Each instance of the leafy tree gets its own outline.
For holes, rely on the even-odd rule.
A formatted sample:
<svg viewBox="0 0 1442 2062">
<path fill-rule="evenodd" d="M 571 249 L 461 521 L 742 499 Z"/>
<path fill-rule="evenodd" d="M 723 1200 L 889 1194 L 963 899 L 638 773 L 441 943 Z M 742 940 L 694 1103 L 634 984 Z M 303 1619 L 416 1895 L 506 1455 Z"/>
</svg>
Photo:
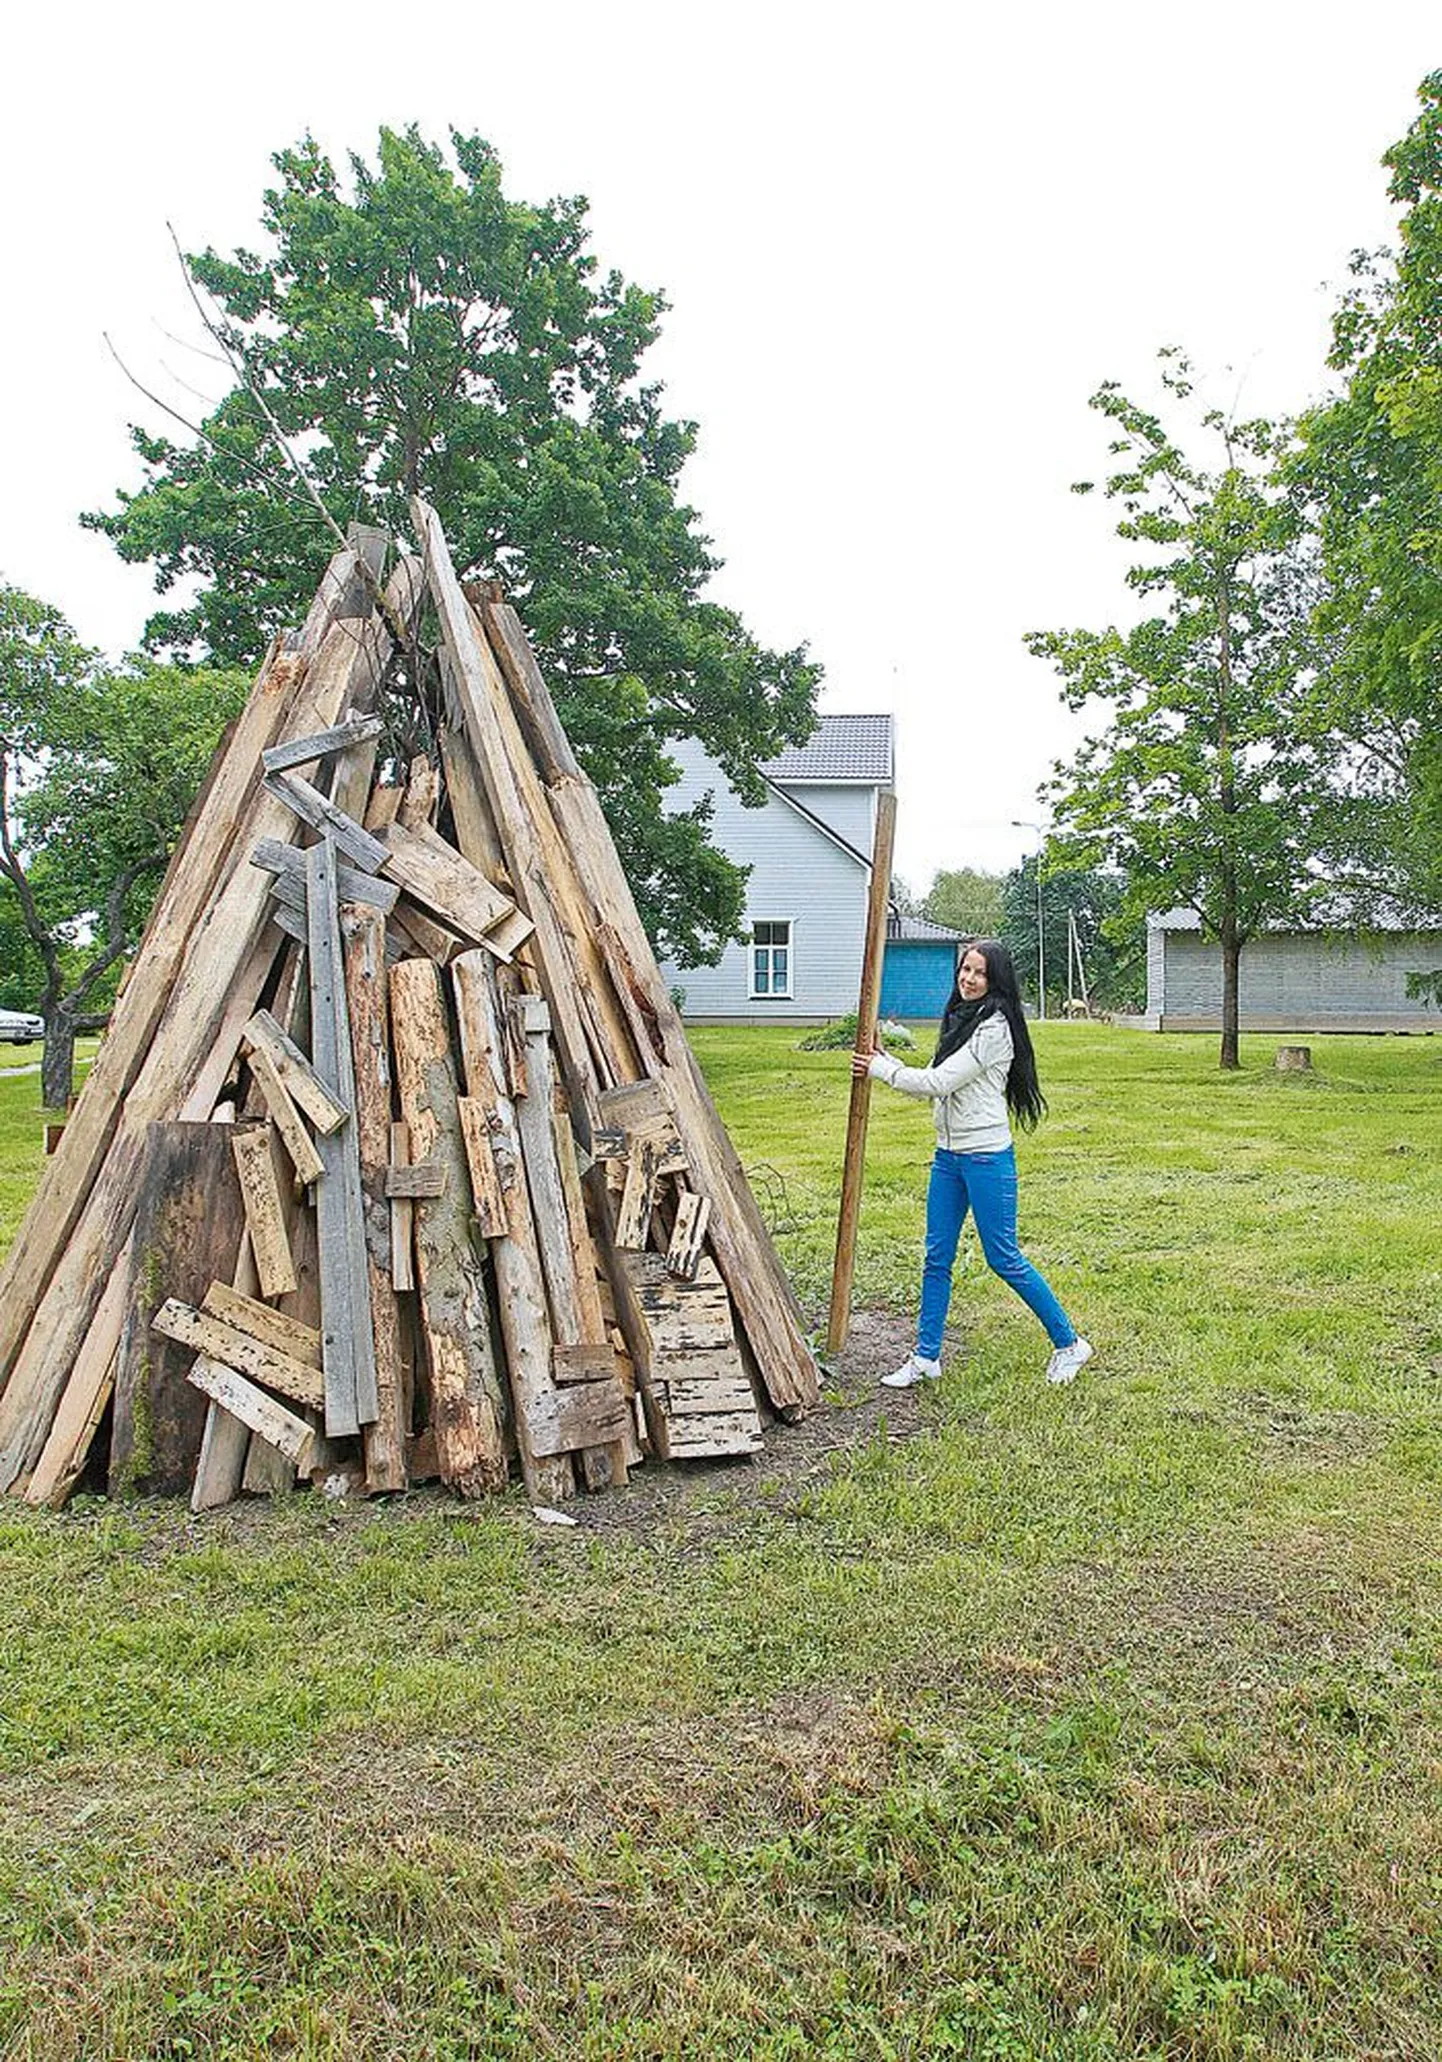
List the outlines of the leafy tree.
<svg viewBox="0 0 1442 2062">
<path fill-rule="evenodd" d="M 1106 1010 L 1139 1008 L 1145 995 L 1146 968 L 1145 929 L 1140 917 L 1129 909 L 1125 880 L 1100 869 L 1043 863 L 1041 881 L 1041 926 L 1044 939 L 1049 1007 L 1066 989 L 1069 920 L 1075 920 L 1091 1001 Z M 997 933 L 1009 944 L 1023 989 L 1037 989 L 1038 935 L 1037 854 L 1032 854 L 1002 880 Z"/>
<path fill-rule="evenodd" d="M 1344 836 L 1339 747 L 1310 704 L 1316 652 L 1309 632 L 1315 593 L 1300 506 L 1274 479 L 1286 434 L 1267 421 L 1233 422 L 1213 408 L 1198 425 L 1217 451 L 1211 468 L 1189 457 L 1158 417 L 1106 383 L 1091 400 L 1113 429 L 1106 494 L 1122 505 L 1117 534 L 1145 550 L 1126 576 L 1130 587 L 1157 609 L 1132 627 L 1032 633 L 1027 646 L 1058 668 L 1069 707 L 1101 704 L 1109 719 L 1050 784 L 1062 863 L 1104 863 L 1125 877 L 1127 914 L 1182 904 L 1194 908 L 1221 949 L 1223 976 L 1221 1066 L 1235 1069 L 1238 1059 L 1238 966 L 1244 944 L 1260 925 L 1299 916 L 1321 892 L 1317 864 Z M 1162 352 L 1163 385 L 1175 405 L 1192 395 L 1191 368 L 1177 352 Z"/>
<path fill-rule="evenodd" d="M 971 867 L 961 867 L 936 872 L 924 903 L 924 913 L 930 920 L 976 936 L 997 936 L 1001 930 L 1003 902 L 1003 876 Z"/>
<path fill-rule="evenodd" d="M 1419 88 L 1421 112 L 1406 136 L 1385 155 L 1391 199 L 1403 208 L 1398 253 L 1359 253 L 1353 260 L 1354 283 L 1335 317 L 1330 365 L 1345 376 L 1344 392 L 1301 418 L 1302 447 L 1293 471 L 1314 500 L 1328 585 L 1319 619 L 1330 646 L 1324 683 L 1331 717 L 1377 774 L 1379 790 L 1407 802 L 1411 825 L 1392 817 L 1383 827 L 1402 893 L 1435 909 L 1442 901 L 1442 325 L 1442 71 L 1436 71 Z"/>
<path fill-rule="evenodd" d="M 37 1008 L 47 1025 L 41 1088 L 48 1107 L 63 1107 L 69 1096 L 77 1019 L 112 990 L 124 958 L 139 938 L 159 871 L 163 868 L 227 719 L 245 693 L 242 675 L 165 667 L 143 661 L 118 670 L 101 670 L 58 612 L 14 587 L 0 588 L 0 874 L 8 929 L 18 917 L 38 979 L 23 1006 Z"/>
<path fill-rule="evenodd" d="M 217 307 L 216 327 L 243 377 L 186 443 L 134 429 L 146 481 L 111 510 L 86 517 L 131 561 L 152 563 L 162 594 L 182 583 L 194 597 L 152 617 L 145 636 L 151 650 L 253 664 L 272 632 L 306 607 L 331 546 L 323 520 L 296 487 L 258 394 L 334 518 L 407 528 L 407 497 L 419 489 L 438 507 L 459 566 L 502 581 L 526 619 L 574 746 L 598 787 L 655 943 L 683 965 L 713 961 L 742 920 L 745 876 L 708 843 L 706 810 L 666 817 L 661 798 L 676 776 L 667 739 L 697 736 L 748 801 L 765 798 L 755 766 L 810 732 L 819 672 L 802 650 L 769 652 L 703 590 L 719 563 L 678 488 L 697 426 L 664 416 L 661 391 L 640 369 L 666 306 L 663 298 L 596 269 L 581 198 L 531 206 L 506 199 L 497 154 L 477 136 L 451 132 L 451 158 L 414 129 L 381 131 L 376 165 L 351 157 L 351 193 L 311 139 L 274 157 L 279 182 L 263 196 L 264 251 L 192 257 L 189 270 Z"/>
</svg>

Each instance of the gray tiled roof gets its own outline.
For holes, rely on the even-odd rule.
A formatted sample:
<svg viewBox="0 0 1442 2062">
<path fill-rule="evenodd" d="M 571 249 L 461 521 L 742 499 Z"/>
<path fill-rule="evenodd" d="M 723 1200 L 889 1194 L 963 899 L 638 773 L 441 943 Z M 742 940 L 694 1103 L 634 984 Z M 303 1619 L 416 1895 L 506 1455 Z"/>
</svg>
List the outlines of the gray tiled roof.
<svg viewBox="0 0 1442 2062">
<path fill-rule="evenodd" d="M 891 911 L 887 921 L 887 937 L 896 940 L 936 940 L 959 941 L 969 934 L 924 918 Z"/>
<path fill-rule="evenodd" d="M 893 778 L 893 718 L 887 714 L 867 715 L 835 714 L 821 716 L 816 730 L 804 745 L 789 747 L 759 769 L 769 779 L 779 782 L 861 782 L 889 786 Z"/>
</svg>

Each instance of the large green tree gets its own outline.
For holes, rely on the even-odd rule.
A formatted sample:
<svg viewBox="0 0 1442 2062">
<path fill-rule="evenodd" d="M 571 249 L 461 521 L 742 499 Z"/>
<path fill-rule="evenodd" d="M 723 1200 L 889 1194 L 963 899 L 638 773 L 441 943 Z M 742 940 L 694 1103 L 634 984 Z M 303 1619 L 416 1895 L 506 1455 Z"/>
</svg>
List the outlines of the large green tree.
<svg viewBox="0 0 1442 2062">
<path fill-rule="evenodd" d="M 1003 876 L 968 866 L 938 870 L 934 876 L 922 911 L 931 921 L 943 924 L 974 936 L 997 936 L 1001 928 L 1003 901 Z"/>
<path fill-rule="evenodd" d="M 1327 665 L 1320 685 L 1331 718 L 1374 773 L 1378 797 L 1404 805 L 1381 816 L 1381 837 L 1399 895 L 1433 909 L 1442 906 L 1442 75 L 1439 70 L 1419 88 L 1421 111 L 1406 136 L 1385 155 L 1391 199 L 1402 209 L 1397 253 L 1361 253 L 1353 261 L 1354 282 L 1335 316 L 1330 365 L 1344 377 L 1343 391 L 1301 418 L 1302 447 L 1293 471 L 1312 499 L 1328 582 L 1318 620 L 1327 640 Z"/>
<path fill-rule="evenodd" d="M 1317 655 L 1311 628 L 1316 597 L 1302 511 L 1275 479 L 1287 434 L 1266 421 L 1235 422 L 1208 408 L 1192 430 L 1209 448 L 1210 463 L 1191 458 L 1160 417 L 1108 383 L 1091 400 L 1112 430 L 1106 496 L 1120 504 L 1117 534 L 1141 550 L 1126 579 L 1150 611 L 1129 628 L 1033 632 L 1028 647 L 1057 667 L 1069 706 L 1103 710 L 1106 720 L 1051 785 L 1060 863 L 1105 864 L 1126 878 L 1128 914 L 1177 905 L 1191 906 L 1220 948 L 1223 977 L 1221 1066 L 1235 1069 L 1238 1056 L 1238 969 L 1243 946 L 1261 925 L 1298 917 L 1323 894 L 1326 862 L 1345 837 L 1344 767 L 1335 736 L 1315 719 L 1312 694 Z M 1161 353 L 1168 409 L 1181 411 L 1194 395 L 1191 369 L 1180 353 Z"/>
<path fill-rule="evenodd" d="M 123 962 L 138 940 L 154 891 L 226 721 L 244 695 L 244 676 L 234 672 L 170 667 L 143 660 L 121 668 L 101 668 L 60 613 L 19 589 L 0 586 L 0 881 L 5 889 L 5 934 L 24 933 L 36 981 L 24 1004 L 41 1013 L 47 1026 L 41 1086 L 47 1106 L 63 1107 L 69 1096 L 77 1022 L 111 993 Z"/>
<path fill-rule="evenodd" d="M 741 919 L 745 875 L 707 843 L 707 811 L 666 816 L 661 801 L 674 776 L 667 739 L 698 737 L 747 800 L 764 798 L 755 766 L 810 730 L 819 672 L 802 650 L 764 650 L 735 613 L 704 596 L 718 562 L 679 486 L 697 428 L 663 414 L 661 389 L 641 372 L 665 306 L 662 297 L 597 269 L 580 198 L 533 206 L 507 199 L 496 154 L 479 136 L 451 133 L 449 154 L 415 130 L 381 132 L 376 164 L 351 157 L 349 189 L 313 140 L 275 156 L 278 183 L 264 195 L 262 249 L 188 260 L 240 378 L 185 440 L 135 428 L 145 484 L 87 522 L 109 535 L 125 559 L 152 564 L 160 591 L 187 596 L 152 618 L 145 639 L 152 650 L 251 664 L 274 629 L 304 610 L 332 544 L 323 520 L 289 471 L 271 419 L 338 525 L 357 519 L 405 531 L 408 495 L 420 490 L 437 506 L 461 569 L 501 580 L 527 621 L 577 753 L 596 782 L 654 941 L 685 964 L 714 959 Z"/>
</svg>

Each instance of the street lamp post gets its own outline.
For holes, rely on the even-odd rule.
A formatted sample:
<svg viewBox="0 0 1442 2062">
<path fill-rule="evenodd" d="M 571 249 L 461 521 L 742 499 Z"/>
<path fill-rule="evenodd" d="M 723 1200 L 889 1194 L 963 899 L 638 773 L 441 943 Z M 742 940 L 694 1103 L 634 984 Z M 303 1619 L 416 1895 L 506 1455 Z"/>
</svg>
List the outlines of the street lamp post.
<svg viewBox="0 0 1442 2062">
<path fill-rule="evenodd" d="M 1036 890 L 1038 969 L 1038 1015 L 1040 1020 L 1046 1020 L 1046 1011 L 1043 904 L 1042 885 L 1042 862 L 1045 844 L 1045 830 L 1041 824 L 1025 820 L 1012 819 L 1012 826 L 1035 831 L 1039 840 L 1036 859 Z"/>
</svg>

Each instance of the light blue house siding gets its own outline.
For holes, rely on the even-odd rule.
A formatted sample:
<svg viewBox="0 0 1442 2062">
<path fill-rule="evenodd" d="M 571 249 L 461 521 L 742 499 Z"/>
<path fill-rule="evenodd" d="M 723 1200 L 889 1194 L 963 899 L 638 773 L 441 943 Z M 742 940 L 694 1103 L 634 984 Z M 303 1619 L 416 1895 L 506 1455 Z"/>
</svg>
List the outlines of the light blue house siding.
<svg viewBox="0 0 1442 2062">
<path fill-rule="evenodd" d="M 746 900 L 746 928 L 762 926 L 762 944 L 728 945 L 717 967 L 685 969 L 664 962 L 663 977 L 684 990 L 686 1017 L 762 1021 L 816 1021 L 856 1009 L 863 948 L 876 789 L 810 783 L 770 794 L 758 809 L 745 809 L 716 764 L 691 740 L 667 746 L 683 770 L 682 781 L 668 792 L 668 807 L 686 809 L 709 791 L 714 799 L 711 839 L 732 858 L 751 867 Z"/>
<path fill-rule="evenodd" d="M 957 945 L 949 940 L 888 938 L 885 948 L 879 1012 L 883 1017 L 904 1020 L 938 1019 L 942 1014 L 953 985 Z"/>
<path fill-rule="evenodd" d="M 1395 931 L 1358 935 L 1292 930 L 1261 933 L 1244 946 L 1239 967 L 1239 1017 L 1242 1028 L 1269 1032 L 1442 1031 L 1442 1012 L 1407 996 L 1407 974 L 1442 968 L 1442 931 Z M 1222 977 L 1219 945 L 1202 936 L 1193 913 L 1177 911 L 1149 921 L 1147 1023 L 1158 1030 L 1212 1030 L 1220 1027 Z"/>
</svg>

